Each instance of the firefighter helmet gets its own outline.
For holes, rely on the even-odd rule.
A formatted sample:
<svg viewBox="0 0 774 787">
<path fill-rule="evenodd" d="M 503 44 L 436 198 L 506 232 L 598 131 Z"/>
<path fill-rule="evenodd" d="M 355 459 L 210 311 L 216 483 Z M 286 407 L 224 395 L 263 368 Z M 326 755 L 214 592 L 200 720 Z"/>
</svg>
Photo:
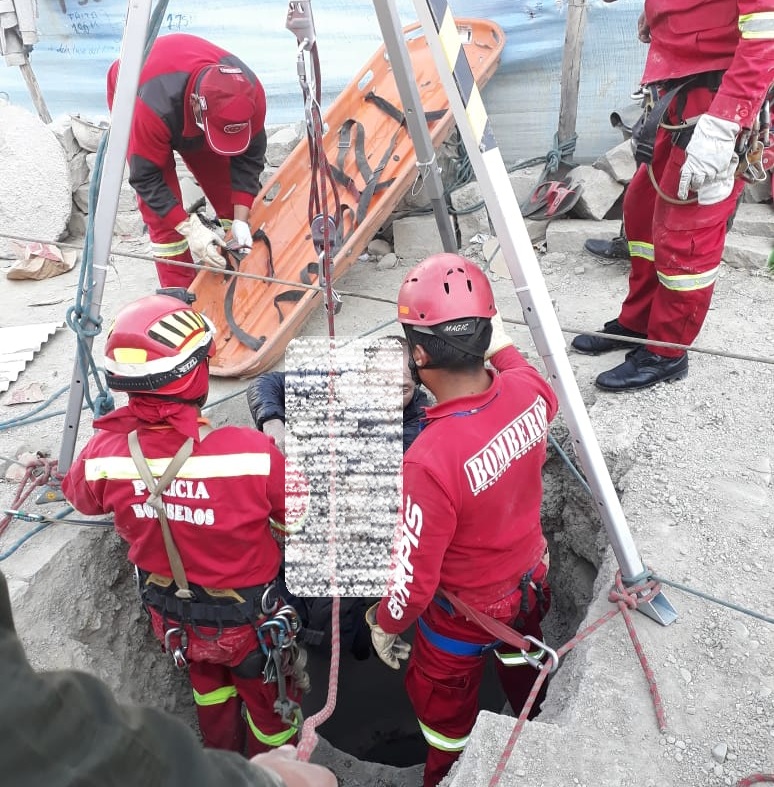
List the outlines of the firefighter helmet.
<svg viewBox="0 0 774 787">
<path fill-rule="evenodd" d="M 105 352 L 105 364 L 108 386 L 113 390 L 175 397 L 194 401 L 208 391 L 208 360 L 214 353 L 214 326 L 208 318 L 173 296 L 155 294 L 143 297 L 129 304 L 119 312 L 107 336 Z"/>
<path fill-rule="evenodd" d="M 473 317 L 490 318 L 495 314 L 494 299 L 491 286 L 486 276 L 478 266 L 459 255 L 450 253 L 440 253 L 429 257 L 410 270 L 401 286 L 398 297 L 398 319 L 400 323 L 419 326 L 432 326 Z"/>
<path fill-rule="evenodd" d="M 449 344 L 472 355 L 483 357 L 488 339 L 487 327 L 496 310 L 491 286 L 485 274 L 476 264 L 456 254 L 440 253 L 429 257 L 417 265 L 408 273 L 401 286 L 398 297 L 398 321 L 405 326 L 409 326 L 407 337 L 411 331 L 434 334 Z"/>
</svg>

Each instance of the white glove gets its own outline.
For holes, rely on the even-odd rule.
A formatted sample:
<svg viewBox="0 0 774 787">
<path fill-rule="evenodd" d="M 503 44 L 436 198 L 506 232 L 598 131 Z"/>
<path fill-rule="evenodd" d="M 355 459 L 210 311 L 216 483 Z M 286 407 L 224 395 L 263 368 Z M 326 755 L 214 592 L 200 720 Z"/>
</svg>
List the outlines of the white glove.
<svg viewBox="0 0 774 787">
<path fill-rule="evenodd" d="M 514 341 L 506 334 L 501 316 L 496 309 L 494 316 L 491 318 L 492 332 L 489 345 L 485 353 L 485 360 L 489 360 L 494 355 L 501 350 L 508 346 L 512 346 Z"/>
<path fill-rule="evenodd" d="M 716 204 L 730 195 L 733 189 L 735 171 L 738 164 L 738 157 L 734 150 L 740 127 L 737 123 L 719 118 L 708 114 L 703 114 L 699 118 L 690 141 L 686 149 L 687 158 L 681 170 L 677 195 L 680 200 L 687 200 L 689 190 L 698 192 L 699 204 Z"/>
<path fill-rule="evenodd" d="M 218 248 L 223 247 L 225 244 L 218 234 L 204 225 L 198 215 L 192 213 L 186 220 L 177 225 L 174 229 L 187 239 L 190 251 L 196 257 L 205 265 L 224 270 L 226 262 L 224 257 L 219 253 Z"/>
<path fill-rule="evenodd" d="M 299 761 L 296 748 L 290 745 L 284 745 L 270 751 L 255 755 L 250 761 L 265 780 L 270 778 L 276 787 L 338 787 L 338 781 L 334 773 L 323 766 L 307 762 Z"/>
<path fill-rule="evenodd" d="M 366 610 L 365 619 L 371 631 L 371 639 L 375 650 L 379 658 L 390 667 L 396 670 L 400 668 L 400 661 L 408 659 L 411 649 L 411 645 L 402 640 L 397 634 L 388 634 L 375 622 L 378 603 Z"/>
<path fill-rule="evenodd" d="M 232 237 L 241 248 L 252 248 L 253 244 L 253 239 L 249 224 L 244 221 L 235 219 L 232 223 L 231 228 Z"/>
<path fill-rule="evenodd" d="M 268 436 L 273 438 L 277 447 L 281 453 L 285 454 L 285 425 L 281 419 L 276 418 L 265 421 L 262 427 L 262 431 Z"/>
</svg>

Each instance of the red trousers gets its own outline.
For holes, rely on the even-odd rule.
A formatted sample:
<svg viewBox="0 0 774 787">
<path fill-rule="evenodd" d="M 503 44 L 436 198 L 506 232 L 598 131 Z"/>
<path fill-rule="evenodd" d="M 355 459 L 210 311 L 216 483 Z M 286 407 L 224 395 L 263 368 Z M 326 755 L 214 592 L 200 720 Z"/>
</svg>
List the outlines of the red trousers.
<svg viewBox="0 0 774 787">
<path fill-rule="evenodd" d="M 627 189 L 623 206 L 625 233 L 630 245 L 631 265 L 628 293 L 620 311 L 619 322 L 628 329 L 642 333 L 652 340 L 690 345 L 700 332 L 709 308 L 725 242 L 728 222 L 734 211 L 745 182 L 738 178 L 730 196 L 718 204 L 705 206 L 694 203 L 672 204 L 659 196 L 651 181 L 647 167 L 641 164 Z M 685 152 L 672 143 L 671 132 L 658 128 L 652 165 L 653 174 L 663 193 L 675 200 Z M 713 95 L 707 88 L 700 87 L 686 93 L 682 118 L 690 118 L 702 114 L 710 105 Z M 667 357 L 681 356 L 682 350 L 651 346 L 648 350 Z M 675 100 L 667 113 L 669 123 L 680 122 L 674 111 Z"/>
<path fill-rule="evenodd" d="M 230 162 L 228 157 L 218 155 L 205 144 L 201 149 L 180 154 L 202 190 L 214 208 L 219 218 L 230 220 L 233 215 L 232 193 L 230 179 Z M 193 262 L 186 239 L 173 228 L 166 227 L 166 220 L 161 217 L 138 196 L 138 206 L 149 233 L 154 257 L 184 262 Z M 188 287 L 193 281 L 197 273 L 196 269 L 156 262 L 156 268 L 161 287 Z M 182 205 L 181 188 L 177 177 L 173 153 L 171 152 L 162 170 L 165 183 Z"/>
<path fill-rule="evenodd" d="M 478 695 L 487 656 L 459 656 L 432 645 L 418 624 L 405 680 L 406 689 L 429 748 L 424 771 L 423 787 L 435 787 L 444 777 L 461 754 L 478 714 Z M 535 668 L 524 662 L 519 650 L 504 643 L 494 651 L 498 678 L 514 713 L 520 713 L 538 674 Z M 422 615 L 422 621 L 436 634 L 471 643 L 490 643 L 493 638 L 474 623 L 448 613 L 434 602 Z M 540 623 L 550 602 L 550 588 L 544 582 L 545 602 L 541 610 L 533 590 L 529 591 L 531 607 L 519 629 L 520 633 L 542 639 Z M 511 595 L 510 612 L 495 616 L 507 624 L 513 623 L 519 611 L 521 592 Z M 546 687 L 546 682 L 529 716 L 537 714 Z"/>
<path fill-rule="evenodd" d="M 262 662 L 252 673 L 245 669 L 245 659 L 258 648 L 256 631 L 249 625 L 225 628 L 219 633 L 216 628 L 203 626 L 195 628 L 186 624 L 187 646 L 185 653 L 204 746 L 237 751 L 252 756 L 293 741 L 297 731 L 295 727 L 283 721 L 273 708 L 278 696 L 278 685 L 274 682 L 264 684 L 261 670 Z M 163 643 L 167 629 L 173 629 L 179 624 L 165 620 L 157 610 L 150 608 L 153 631 Z M 292 680 L 284 678 L 288 698 L 300 703 L 301 694 Z M 176 632 L 169 639 L 170 648 L 177 648 L 181 643 Z"/>
</svg>

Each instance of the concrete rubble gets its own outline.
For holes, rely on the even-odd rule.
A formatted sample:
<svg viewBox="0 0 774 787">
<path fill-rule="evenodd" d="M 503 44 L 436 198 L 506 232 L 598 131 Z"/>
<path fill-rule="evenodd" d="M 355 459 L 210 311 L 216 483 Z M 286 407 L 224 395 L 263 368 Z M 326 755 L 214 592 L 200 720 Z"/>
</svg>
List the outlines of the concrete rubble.
<svg viewBox="0 0 774 787">
<path fill-rule="evenodd" d="M 628 787 L 724 787 L 755 771 L 774 772 L 774 635 L 765 625 L 668 589 L 679 619 L 666 628 L 636 612 L 635 624 L 655 674 L 667 716 L 666 730 L 658 730 L 648 688 L 620 616 L 573 649 L 554 678 L 540 718 L 526 725 L 500 777 L 500 785 Z M 660 575 L 707 589 L 774 614 L 768 580 L 772 571 L 771 527 L 774 424 L 770 416 L 771 371 L 722 358 L 693 357 L 688 381 L 627 396 L 598 396 L 590 383 L 608 360 L 570 354 L 570 360 L 612 478 L 641 553 Z M 5 560 L 18 627 L 37 667 L 75 667 L 99 674 L 124 699 L 158 704 L 193 722 L 193 707 L 183 679 L 159 653 L 139 609 L 123 546 L 111 532 L 57 525 Z M 582 250 L 588 237 L 612 238 L 620 232 L 620 196 L 634 171 L 630 147 L 626 141 L 574 174 L 584 181 L 585 196 L 568 217 L 526 223 L 561 324 L 597 328 L 613 315 L 626 286 L 627 264 L 603 265 Z M 617 565 L 593 506 L 555 452 L 547 465 L 544 517 L 562 590 L 557 593 L 551 631 L 555 646 L 612 608 L 607 597 Z M 774 282 L 763 273 L 774 242 L 770 182 L 747 187 L 728 238 L 712 314 L 701 342 L 733 351 L 753 337 L 759 356 L 774 356 L 770 311 Z M 95 152 L 80 143 L 66 118 L 48 128 L 10 108 L 0 106 L 0 137 L 8 133 L 3 113 L 10 110 L 33 142 L 45 188 L 20 191 L 0 200 L 0 230 L 55 240 L 84 235 Z M 424 193 L 407 195 L 385 232 L 341 281 L 343 289 L 394 298 L 407 267 L 441 247 L 433 215 L 405 215 L 428 204 Z M 492 276 L 500 312 L 518 322 L 519 305 L 476 182 L 453 192 L 454 220 L 463 252 L 482 262 Z M 489 784 L 514 727 L 512 717 L 483 709 L 463 756 L 444 784 L 465 787 Z M 367 784 L 416 787 L 421 767 L 399 768 L 360 761 L 322 742 L 314 757 L 336 769 L 342 787 Z M 56 451 L 61 434 L 56 426 L 34 423 L 20 432 L 0 432 L 0 449 L 9 478 L 18 479 L 20 463 Z M 59 282 L 0 282 L 22 311 L 38 304 L 40 320 L 58 318 L 72 299 L 77 273 L 70 272 Z M 46 397 L 69 378 L 74 360 L 74 343 L 61 331 L 24 375 L 25 384 L 39 383 Z M 119 256 L 106 282 L 105 315 L 156 286 L 153 268 Z M 208 412 L 215 425 L 250 422 L 243 398 L 244 381 L 214 378 Z M 115 230 L 116 244 L 148 242 L 132 190 L 124 178 Z M 395 315 L 387 303 L 346 304 L 339 319 L 343 336 Z M 304 137 L 303 123 L 270 129 L 266 172 L 272 171 Z M 518 202 L 527 200 L 543 169 L 537 165 L 509 173 Z M 186 206 L 197 204 L 202 193 L 179 161 Z M 540 362 L 524 326 L 511 325 L 515 339 L 533 361 Z M 0 168 L 16 185 L 23 176 L 0 143 Z M 309 336 L 324 333 L 324 316 L 319 309 L 302 332 Z M 551 434 L 572 455 L 566 425 L 560 417 Z M 0 554 L 29 528 L 17 522 L 0 543 Z M 9 506 L 17 487 L 9 481 L 0 487 L 3 503 Z M 78 444 L 89 436 L 91 415 L 84 413 Z M 0 403 L 3 421 L 18 414 L 5 398 Z M 387 675 L 383 685 L 398 693 L 398 675 Z"/>
</svg>

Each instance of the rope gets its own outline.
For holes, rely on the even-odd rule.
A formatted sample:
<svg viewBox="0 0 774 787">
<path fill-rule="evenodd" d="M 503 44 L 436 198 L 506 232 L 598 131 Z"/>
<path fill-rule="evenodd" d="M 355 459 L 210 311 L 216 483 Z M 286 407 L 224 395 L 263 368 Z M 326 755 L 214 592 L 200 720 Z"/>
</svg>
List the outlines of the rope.
<svg viewBox="0 0 774 787">
<path fill-rule="evenodd" d="M 57 461 L 44 457 L 40 457 L 27 464 L 24 475 L 19 484 L 17 492 L 11 505 L 11 509 L 18 509 L 32 493 L 36 487 L 41 487 L 48 484 L 57 467 Z M 0 520 L 0 536 L 4 533 L 13 517 L 6 513 Z"/>
<path fill-rule="evenodd" d="M 617 609 L 611 610 L 581 631 L 556 651 L 559 659 L 614 617 L 621 613 L 647 680 L 660 732 L 665 732 L 666 726 L 665 713 L 653 672 L 648 662 L 634 626 L 630 611 L 660 592 L 660 585 L 652 578 L 640 584 L 625 588 L 619 570 L 616 574 L 613 587 L 609 593 L 608 600 L 617 605 Z M 548 670 L 544 666 L 539 672 L 537 677 L 502 753 L 488 786 L 495 787 L 499 784 L 516 743 L 543 684 L 548 675 Z"/>
<path fill-rule="evenodd" d="M 324 150 L 321 99 L 320 64 L 315 32 L 310 7 L 307 15 L 298 7 L 299 19 L 307 36 L 298 36 L 298 73 L 304 99 L 307 124 L 307 138 L 310 156 L 311 174 L 308 217 L 314 239 L 316 223 L 322 221 L 322 233 L 318 231 L 315 243 L 319 256 L 319 273 L 326 311 L 331 351 L 335 345 L 335 315 L 340 302 L 339 294 L 332 289 L 334 235 L 340 235 L 341 206 L 331 167 Z M 331 364 L 328 377 L 329 400 L 328 414 L 329 434 L 329 497 L 328 516 L 329 528 L 328 555 L 331 574 L 332 605 L 331 612 L 331 655 L 326 703 L 318 712 L 304 720 L 297 750 L 298 760 L 308 761 L 319 740 L 315 729 L 333 714 L 337 700 L 340 659 L 340 597 L 336 594 L 335 477 L 336 462 L 332 404 L 334 396 L 335 373 Z M 307 79 L 304 52 L 309 54 L 311 82 Z M 328 203 L 333 200 L 333 214 Z"/>
<path fill-rule="evenodd" d="M 738 782 L 737 787 L 749 787 L 752 785 L 759 783 L 774 783 L 774 774 L 767 774 L 757 773 L 742 779 Z"/>
</svg>

